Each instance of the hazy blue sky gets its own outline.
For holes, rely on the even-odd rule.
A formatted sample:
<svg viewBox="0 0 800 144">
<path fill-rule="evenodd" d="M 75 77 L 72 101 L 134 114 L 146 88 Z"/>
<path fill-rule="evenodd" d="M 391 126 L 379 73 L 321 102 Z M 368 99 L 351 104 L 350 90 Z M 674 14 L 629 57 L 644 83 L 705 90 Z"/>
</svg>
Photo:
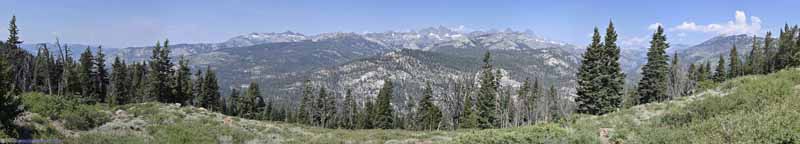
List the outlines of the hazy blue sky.
<svg viewBox="0 0 800 144">
<path fill-rule="evenodd" d="M 56 36 L 69 43 L 98 44 L 114 47 L 119 47 L 151 45 L 157 40 L 168 38 L 177 43 L 220 42 L 237 35 L 253 32 L 281 32 L 289 30 L 309 34 L 340 31 L 351 32 L 378 32 L 390 30 L 407 30 L 434 26 L 463 27 L 469 30 L 502 29 L 509 28 L 521 30 L 529 29 L 548 38 L 581 45 L 588 43 L 591 30 L 595 26 L 604 28 L 610 19 L 614 21 L 621 37 L 621 42 L 627 46 L 645 46 L 652 31 L 649 27 L 657 22 L 668 28 L 668 39 L 674 43 L 693 44 L 720 34 L 755 33 L 761 35 L 767 30 L 776 31 L 785 23 L 798 24 L 800 1 L 794 0 L 779 1 L 747 0 L 677 0 L 661 1 L 639 0 L 588 0 L 584 1 L 570 0 L 542 1 L 484 0 L 439 1 L 435 0 L 354 0 L 343 1 L 325 0 L 314 1 L 304 0 L 225 0 L 73 0 L 67 1 L 47 0 L 4 0 L 0 4 L 0 20 L 7 21 L 13 15 L 17 15 L 22 39 L 29 43 L 52 42 Z M 2 29 L 7 29 L 7 24 L 1 24 Z M 8 31 L 1 31 L 4 37 Z"/>
</svg>

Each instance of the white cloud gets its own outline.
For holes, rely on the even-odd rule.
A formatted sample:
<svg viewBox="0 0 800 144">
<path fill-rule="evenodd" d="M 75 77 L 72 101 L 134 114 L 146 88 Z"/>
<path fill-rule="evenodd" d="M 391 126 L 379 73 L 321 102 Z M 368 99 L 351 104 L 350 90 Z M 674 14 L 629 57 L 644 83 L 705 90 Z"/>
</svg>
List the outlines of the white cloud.
<svg viewBox="0 0 800 144">
<path fill-rule="evenodd" d="M 631 37 L 621 38 L 620 44 L 621 48 L 628 49 L 638 49 L 642 48 L 649 47 L 649 41 L 648 36 L 635 36 Z"/>
<path fill-rule="evenodd" d="M 715 33 L 722 35 L 745 34 L 753 34 L 759 32 L 761 29 L 761 25 L 762 21 L 759 17 L 753 16 L 750 17 L 750 23 L 748 23 L 747 15 L 742 11 L 736 11 L 735 16 L 733 21 L 729 21 L 726 23 L 713 23 L 704 25 L 693 22 L 684 22 L 679 25 L 675 26 L 670 29 L 672 31 L 695 32 Z"/>
<path fill-rule="evenodd" d="M 651 30 L 655 30 L 660 26 L 664 27 L 662 26 L 664 25 L 658 22 L 653 24 L 652 24 L 648 26 L 648 29 Z"/>
</svg>

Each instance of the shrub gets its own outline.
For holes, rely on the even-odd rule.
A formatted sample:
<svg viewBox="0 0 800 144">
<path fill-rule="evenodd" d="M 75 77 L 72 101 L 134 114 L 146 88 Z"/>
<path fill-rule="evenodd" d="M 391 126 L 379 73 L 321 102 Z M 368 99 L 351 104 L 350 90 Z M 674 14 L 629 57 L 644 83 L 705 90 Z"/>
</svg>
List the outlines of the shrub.
<svg viewBox="0 0 800 144">
<path fill-rule="evenodd" d="M 463 134 L 457 137 L 454 142 L 457 143 L 466 143 L 464 144 L 479 143 L 566 143 L 567 130 L 561 128 L 554 124 L 547 124 L 545 125 L 535 125 L 516 128 L 500 129 L 491 129 L 472 132 Z"/>
<path fill-rule="evenodd" d="M 74 130 L 88 130 L 94 128 L 103 124 L 111 120 L 110 114 L 102 110 L 101 106 L 95 105 L 79 105 L 75 110 L 69 111 L 64 112 L 61 116 L 64 122 L 66 128 Z"/>
<path fill-rule="evenodd" d="M 76 106 L 76 102 L 67 99 L 61 96 L 56 96 L 48 95 L 41 93 L 26 93 L 21 95 L 23 104 L 26 110 L 35 113 L 37 113 L 43 116 L 47 117 L 51 119 L 57 119 L 65 111 L 69 111 L 74 110 Z"/>
</svg>

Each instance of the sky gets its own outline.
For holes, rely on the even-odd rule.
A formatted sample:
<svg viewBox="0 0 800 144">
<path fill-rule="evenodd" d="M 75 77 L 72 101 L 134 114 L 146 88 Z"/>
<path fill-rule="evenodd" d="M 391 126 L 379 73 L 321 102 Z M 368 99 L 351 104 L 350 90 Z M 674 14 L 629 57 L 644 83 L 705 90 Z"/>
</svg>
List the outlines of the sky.
<svg viewBox="0 0 800 144">
<path fill-rule="evenodd" d="M 545 1 L 525 0 L 312 0 L 134 0 L 75 0 L 65 1 L 43 0 L 1 0 L 0 5 L 0 20 L 10 20 L 12 15 L 16 15 L 21 37 L 26 43 L 54 42 L 57 36 L 62 42 L 99 45 L 106 47 L 152 46 L 156 41 L 169 38 L 172 43 L 210 43 L 221 42 L 235 36 L 255 32 L 276 32 L 293 31 L 309 35 L 327 32 L 366 32 L 401 31 L 440 26 L 457 28 L 462 27 L 466 30 L 512 29 L 521 31 L 530 30 L 546 38 L 579 45 L 588 44 L 593 27 L 605 28 L 609 21 L 613 21 L 620 37 L 619 43 L 624 47 L 634 48 L 647 46 L 655 26 L 661 25 L 665 27 L 669 42 L 676 44 L 696 44 L 717 35 L 744 34 L 764 35 L 766 31 L 777 32 L 786 23 L 799 24 L 800 13 L 794 11 L 800 4 L 798 0 L 773 1 L 759 0 L 672 0 L 666 1 L 644 0 L 567 0 Z M 8 31 L 0 31 L 0 35 L 6 36 Z M 0 28 L 7 29 L 7 24 L 1 24 Z"/>
</svg>

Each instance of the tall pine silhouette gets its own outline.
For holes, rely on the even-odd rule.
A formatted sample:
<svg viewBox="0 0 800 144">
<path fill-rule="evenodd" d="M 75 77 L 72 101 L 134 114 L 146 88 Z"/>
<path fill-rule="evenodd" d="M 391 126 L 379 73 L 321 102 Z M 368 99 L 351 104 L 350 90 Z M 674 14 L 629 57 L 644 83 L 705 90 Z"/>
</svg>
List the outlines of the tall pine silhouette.
<svg viewBox="0 0 800 144">
<path fill-rule="evenodd" d="M 648 49 L 647 58 L 647 63 L 642 68 L 642 79 L 639 81 L 637 93 L 639 94 L 639 104 L 643 104 L 653 102 L 663 101 L 668 99 L 667 91 L 669 67 L 667 66 L 668 56 L 665 51 L 670 46 L 666 41 L 666 37 L 663 32 L 663 28 L 659 26 L 653 35 L 650 48 Z"/>
</svg>

